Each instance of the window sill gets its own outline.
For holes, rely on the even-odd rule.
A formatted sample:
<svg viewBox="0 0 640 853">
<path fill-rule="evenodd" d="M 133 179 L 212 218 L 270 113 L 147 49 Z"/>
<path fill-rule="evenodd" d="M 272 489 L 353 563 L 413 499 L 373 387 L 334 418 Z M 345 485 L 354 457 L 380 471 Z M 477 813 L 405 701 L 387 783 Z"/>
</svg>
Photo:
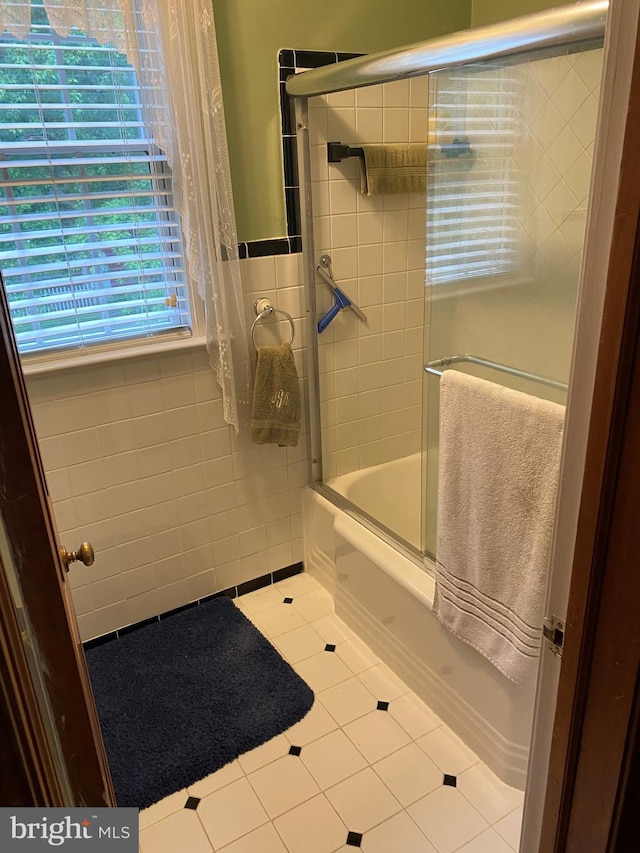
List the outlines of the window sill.
<svg viewBox="0 0 640 853">
<path fill-rule="evenodd" d="M 98 351 L 87 350 L 81 355 L 71 355 L 64 357 L 52 357 L 48 359 L 30 361 L 26 360 L 22 361 L 22 370 L 25 377 L 49 374 L 54 374 L 81 369 L 94 365 L 126 361 L 151 357 L 155 355 L 177 351 L 182 352 L 206 348 L 206 339 L 202 337 L 188 337 L 162 341 L 150 342 L 140 346 L 123 347 Z"/>
</svg>

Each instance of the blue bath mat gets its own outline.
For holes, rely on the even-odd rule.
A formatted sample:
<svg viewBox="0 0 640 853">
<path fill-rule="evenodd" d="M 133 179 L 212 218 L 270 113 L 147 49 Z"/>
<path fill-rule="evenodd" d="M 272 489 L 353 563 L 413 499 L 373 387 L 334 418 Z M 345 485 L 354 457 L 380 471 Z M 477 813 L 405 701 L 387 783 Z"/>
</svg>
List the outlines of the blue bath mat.
<svg viewBox="0 0 640 853">
<path fill-rule="evenodd" d="M 118 805 L 143 808 L 221 768 L 241 754 L 256 747 L 289 728 L 308 712 L 314 700 L 313 692 L 229 598 L 221 597 L 188 609 L 86 651 L 87 660 Z"/>
</svg>

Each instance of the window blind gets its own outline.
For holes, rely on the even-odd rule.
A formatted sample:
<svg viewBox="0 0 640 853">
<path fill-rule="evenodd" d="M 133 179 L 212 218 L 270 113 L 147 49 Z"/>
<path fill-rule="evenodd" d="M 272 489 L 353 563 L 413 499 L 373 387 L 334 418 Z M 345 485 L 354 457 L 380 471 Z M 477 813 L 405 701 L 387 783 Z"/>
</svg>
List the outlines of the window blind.
<svg viewBox="0 0 640 853">
<path fill-rule="evenodd" d="M 435 157 L 427 199 L 427 282 L 436 284 L 507 273 L 517 268 L 521 259 L 521 180 L 514 158 L 514 151 L 523 134 L 520 109 L 521 91 L 515 67 L 501 68 L 493 63 L 483 66 L 437 72 L 430 76 L 430 135 L 440 142 L 450 142 L 454 137 L 469 140 L 472 153 L 470 157 L 449 158 L 442 156 Z"/>
<path fill-rule="evenodd" d="M 101 343 L 190 330 L 190 312 L 180 224 L 173 206 L 171 175 L 164 154 L 147 135 L 140 105 L 140 92 L 135 73 L 123 55 L 78 33 L 62 39 L 50 29 L 43 8 L 35 6 L 30 37 L 20 43 L 6 34 L 0 37 L 0 261 L 19 349 L 24 353 Z"/>
</svg>

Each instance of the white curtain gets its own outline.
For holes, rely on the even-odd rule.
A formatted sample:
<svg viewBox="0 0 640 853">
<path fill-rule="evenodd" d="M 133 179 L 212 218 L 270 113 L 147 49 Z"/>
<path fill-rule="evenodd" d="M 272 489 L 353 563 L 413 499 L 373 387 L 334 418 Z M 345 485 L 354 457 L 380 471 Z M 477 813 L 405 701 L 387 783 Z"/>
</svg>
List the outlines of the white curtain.
<svg viewBox="0 0 640 853">
<path fill-rule="evenodd" d="M 165 151 L 173 176 L 174 201 L 181 218 L 188 269 L 203 301 L 206 321 L 207 349 L 223 393 L 224 417 L 238 431 L 250 423 L 251 397 L 251 365 L 244 311 L 236 233 L 212 0 L 42 0 L 52 27 L 65 37 L 74 26 L 101 43 L 109 43 L 125 54 L 138 73 L 141 86 L 145 121 L 157 144 Z M 31 26 L 31 0 L 0 0 L 0 30 L 24 39 Z"/>
</svg>

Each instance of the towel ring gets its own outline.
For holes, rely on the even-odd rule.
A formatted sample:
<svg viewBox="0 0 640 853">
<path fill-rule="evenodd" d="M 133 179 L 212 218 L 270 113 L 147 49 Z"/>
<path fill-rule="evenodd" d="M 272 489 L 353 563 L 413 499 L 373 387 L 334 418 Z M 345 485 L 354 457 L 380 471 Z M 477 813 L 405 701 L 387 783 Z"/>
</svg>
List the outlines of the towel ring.
<svg viewBox="0 0 640 853">
<path fill-rule="evenodd" d="M 281 314 L 289 321 L 291 328 L 291 334 L 289 344 L 293 344 L 295 333 L 295 328 L 293 319 L 289 313 L 281 309 L 274 308 L 270 300 L 266 298 L 260 298 L 254 304 L 254 311 L 256 314 L 256 319 L 253 321 L 250 332 L 253 345 L 256 350 L 258 349 L 255 338 L 255 329 L 259 321 L 274 314 Z"/>
</svg>

